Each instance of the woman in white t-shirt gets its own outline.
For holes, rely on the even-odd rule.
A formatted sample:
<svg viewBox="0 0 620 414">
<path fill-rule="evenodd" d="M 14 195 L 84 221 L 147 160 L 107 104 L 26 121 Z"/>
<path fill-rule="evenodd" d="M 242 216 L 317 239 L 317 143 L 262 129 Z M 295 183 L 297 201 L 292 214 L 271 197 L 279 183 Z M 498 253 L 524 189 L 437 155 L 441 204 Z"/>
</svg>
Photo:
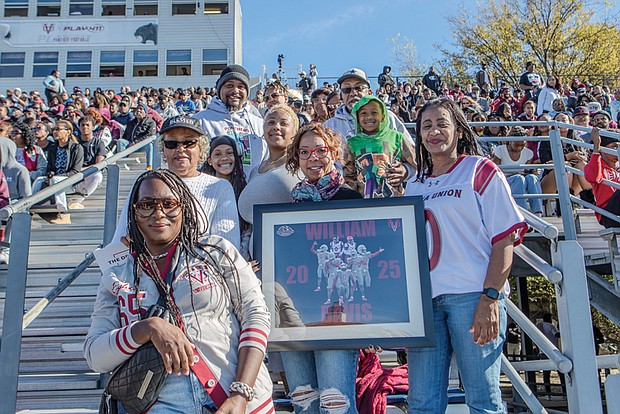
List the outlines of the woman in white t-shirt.
<svg viewBox="0 0 620 414">
<path fill-rule="evenodd" d="M 481 157 L 475 136 L 460 109 L 452 100 L 439 99 L 427 102 L 419 111 L 416 127 L 416 147 L 417 175 L 408 183 L 405 195 L 423 196 L 428 237 L 435 347 L 408 349 L 409 375 L 409 412 L 444 413 L 447 407 L 448 395 L 446 390 L 451 357 L 455 353 L 470 412 L 504 413 L 499 383 L 501 366 L 502 344 L 505 338 L 506 312 L 504 297 L 510 289 L 506 282 L 512 262 L 514 246 L 519 244 L 527 226 L 511 196 L 504 175 L 488 158 Z"/>
<path fill-rule="evenodd" d="M 531 149 L 526 147 L 526 140 L 521 141 L 512 141 L 507 144 L 498 146 L 494 149 L 493 160 L 497 165 L 508 166 L 530 164 L 534 164 L 534 154 Z M 526 170 L 521 172 L 508 170 L 503 172 L 505 173 L 513 195 L 534 194 L 542 194 L 540 180 L 533 170 Z M 529 210 L 537 215 L 542 215 L 542 199 L 538 198 L 515 198 L 516 204 L 527 210 L 529 200 Z M 510 131 L 509 136 L 527 136 L 527 131 L 519 126 L 515 126 Z"/>
<path fill-rule="evenodd" d="M 561 90 L 562 92 L 562 86 L 559 77 L 553 74 L 547 77 L 547 81 L 545 85 L 540 91 L 538 96 L 537 113 L 538 117 L 544 113 L 550 113 L 554 111 L 553 102 L 557 99 L 561 99 L 562 97 Z"/>
</svg>

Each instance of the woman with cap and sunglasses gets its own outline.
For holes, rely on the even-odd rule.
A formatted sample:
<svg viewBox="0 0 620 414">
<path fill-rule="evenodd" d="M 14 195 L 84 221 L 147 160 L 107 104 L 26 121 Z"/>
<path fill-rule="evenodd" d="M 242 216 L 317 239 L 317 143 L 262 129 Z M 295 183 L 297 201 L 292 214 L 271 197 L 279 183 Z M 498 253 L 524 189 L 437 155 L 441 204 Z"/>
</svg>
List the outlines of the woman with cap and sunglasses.
<svg viewBox="0 0 620 414">
<path fill-rule="evenodd" d="M 186 184 L 205 212 L 206 222 L 201 223 L 208 233 L 220 236 L 226 239 L 239 249 L 240 241 L 239 221 L 234 190 L 228 181 L 202 173 L 198 169 L 199 165 L 204 161 L 209 150 L 209 142 L 197 119 L 181 115 L 165 121 L 160 132 L 159 145 L 163 159 L 167 164 L 168 168 L 176 173 Z M 127 218 L 128 202 L 126 202 L 121 213 L 112 242 L 119 242 L 127 232 Z"/>
</svg>

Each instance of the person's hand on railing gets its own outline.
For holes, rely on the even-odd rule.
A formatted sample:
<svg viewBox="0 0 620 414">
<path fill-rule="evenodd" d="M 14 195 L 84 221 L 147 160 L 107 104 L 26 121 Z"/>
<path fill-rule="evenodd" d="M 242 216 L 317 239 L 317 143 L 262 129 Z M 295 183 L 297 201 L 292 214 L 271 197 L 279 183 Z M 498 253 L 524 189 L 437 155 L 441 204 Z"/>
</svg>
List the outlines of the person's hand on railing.
<svg viewBox="0 0 620 414">
<path fill-rule="evenodd" d="M 594 153 L 598 153 L 600 149 L 601 137 L 600 139 L 599 129 L 595 127 L 591 130 L 590 136 L 593 146 L 593 151 Z"/>
</svg>

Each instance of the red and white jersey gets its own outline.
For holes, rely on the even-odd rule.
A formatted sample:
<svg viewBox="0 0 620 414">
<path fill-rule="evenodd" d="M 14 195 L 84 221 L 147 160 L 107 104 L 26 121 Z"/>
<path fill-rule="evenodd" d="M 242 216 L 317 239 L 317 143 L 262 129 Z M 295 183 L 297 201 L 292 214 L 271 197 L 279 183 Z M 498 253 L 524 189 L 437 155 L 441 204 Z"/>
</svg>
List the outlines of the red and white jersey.
<svg viewBox="0 0 620 414">
<path fill-rule="evenodd" d="M 525 221 L 511 195 L 510 188 L 503 173 L 493 162 L 486 158 L 475 156 L 461 156 L 448 172 L 438 177 L 428 176 L 424 182 L 410 181 L 406 188 L 406 196 L 423 195 L 430 262 L 432 293 L 433 297 L 446 294 L 482 292 L 493 243 L 516 231 L 517 235 L 515 246 L 519 244 L 527 228 Z M 508 282 L 504 288 L 508 294 Z"/>
</svg>

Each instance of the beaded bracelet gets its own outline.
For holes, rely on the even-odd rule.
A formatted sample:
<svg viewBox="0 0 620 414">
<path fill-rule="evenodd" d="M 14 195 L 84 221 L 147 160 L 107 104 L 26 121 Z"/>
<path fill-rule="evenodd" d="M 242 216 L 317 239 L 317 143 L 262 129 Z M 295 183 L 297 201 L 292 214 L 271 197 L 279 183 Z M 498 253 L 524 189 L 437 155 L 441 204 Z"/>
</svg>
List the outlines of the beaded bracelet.
<svg viewBox="0 0 620 414">
<path fill-rule="evenodd" d="M 245 383 L 237 381 L 235 381 L 230 384 L 229 391 L 231 393 L 235 393 L 239 394 L 245 398 L 248 402 L 254 400 L 254 392 L 252 387 Z"/>
</svg>

